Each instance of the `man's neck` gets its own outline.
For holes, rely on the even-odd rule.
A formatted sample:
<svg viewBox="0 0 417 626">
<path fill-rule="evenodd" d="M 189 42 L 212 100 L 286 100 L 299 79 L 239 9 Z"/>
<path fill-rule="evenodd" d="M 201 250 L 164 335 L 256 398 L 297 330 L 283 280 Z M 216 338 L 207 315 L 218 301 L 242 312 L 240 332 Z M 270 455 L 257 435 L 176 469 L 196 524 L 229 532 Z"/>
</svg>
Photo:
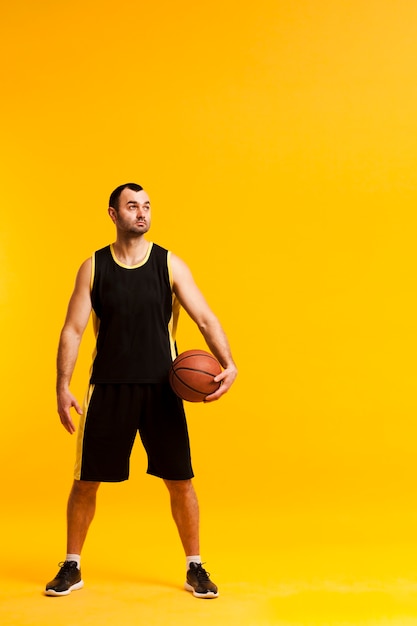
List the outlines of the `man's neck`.
<svg viewBox="0 0 417 626">
<path fill-rule="evenodd" d="M 124 240 L 118 237 L 116 241 L 113 245 L 113 251 L 119 261 L 125 265 L 132 266 L 140 264 L 145 259 L 150 245 L 148 241 L 142 237 Z"/>
</svg>

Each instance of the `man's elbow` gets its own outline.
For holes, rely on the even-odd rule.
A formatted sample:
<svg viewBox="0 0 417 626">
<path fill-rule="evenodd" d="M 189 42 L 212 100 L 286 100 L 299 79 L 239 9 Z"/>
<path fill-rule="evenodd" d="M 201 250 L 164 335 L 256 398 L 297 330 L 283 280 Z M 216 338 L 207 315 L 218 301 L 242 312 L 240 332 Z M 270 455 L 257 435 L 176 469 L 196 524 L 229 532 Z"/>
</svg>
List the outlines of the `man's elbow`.
<svg viewBox="0 0 417 626">
<path fill-rule="evenodd" d="M 197 324 L 200 331 L 203 335 L 205 335 L 216 328 L 219 324 L 217 318 L 214 314 L 206 315 L 200 319 L 197 320 Z"/>
</svg>

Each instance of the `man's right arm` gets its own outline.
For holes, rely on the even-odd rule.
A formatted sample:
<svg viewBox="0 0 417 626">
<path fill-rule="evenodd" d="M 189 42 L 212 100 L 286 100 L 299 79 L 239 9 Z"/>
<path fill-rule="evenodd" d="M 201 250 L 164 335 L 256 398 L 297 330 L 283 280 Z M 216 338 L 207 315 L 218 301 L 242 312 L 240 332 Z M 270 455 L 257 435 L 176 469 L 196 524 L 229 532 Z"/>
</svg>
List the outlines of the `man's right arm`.
<svg viewBox="0 0 417 626">
<path fill-rule="evenodd" d="M 81 339 L 88 322 L 92 307 L 90 290 L 91 272 L 91 259 L 87 259 L 79 269 L 73 293 L 70 299 L 64 325 L 62 329 L 58 348 L 57 365 L 57 407 L 61 422 L 66 430 L 71 434 L 75 433 L 75 427 L 70 411 L 73 406 L 79 415 L 83 412 L 76 399 L 72 394 L 69 388 L 70 383 L 78 355 Z"/>
</svg>

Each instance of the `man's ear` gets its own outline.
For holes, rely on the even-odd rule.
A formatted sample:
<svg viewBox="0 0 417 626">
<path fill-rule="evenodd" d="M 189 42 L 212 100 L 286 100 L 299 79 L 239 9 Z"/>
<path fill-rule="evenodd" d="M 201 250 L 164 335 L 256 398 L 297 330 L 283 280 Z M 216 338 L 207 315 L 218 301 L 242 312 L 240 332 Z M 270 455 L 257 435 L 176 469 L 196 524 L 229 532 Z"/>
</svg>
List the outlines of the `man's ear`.
<svg viewBox="0 0 417 626">
<path fill-rule="evenodd" d="M 109 207 L 108 209 L 108 213 L 114 224 L 115 223 L 116 223 L 117 216 L 117 212 L 116 211 L 113 207 Z"/>
</svg>

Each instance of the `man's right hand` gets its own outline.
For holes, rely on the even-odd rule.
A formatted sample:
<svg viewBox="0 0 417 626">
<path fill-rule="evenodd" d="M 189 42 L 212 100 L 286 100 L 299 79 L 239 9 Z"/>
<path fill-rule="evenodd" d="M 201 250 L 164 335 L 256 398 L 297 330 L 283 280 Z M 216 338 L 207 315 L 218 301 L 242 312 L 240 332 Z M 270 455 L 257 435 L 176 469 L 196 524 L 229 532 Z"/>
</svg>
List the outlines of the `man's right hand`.
<svg viewBox="0 0 417 626">
<path fill-rule="evenodd" d="M 73 421 L 71 415 L 71 408 L 74 407 L 76 411 L 79 415 L 82 415 L 82 410 L 77 400 L 69 390 L 64 390 L 57 393 L 57 401 L 58 405 L 57 407 L 58 413 L 60 417 L 61 422 L 64 427 L 70 434 L 74 433 L 76 429 Z"/>
</svg>

